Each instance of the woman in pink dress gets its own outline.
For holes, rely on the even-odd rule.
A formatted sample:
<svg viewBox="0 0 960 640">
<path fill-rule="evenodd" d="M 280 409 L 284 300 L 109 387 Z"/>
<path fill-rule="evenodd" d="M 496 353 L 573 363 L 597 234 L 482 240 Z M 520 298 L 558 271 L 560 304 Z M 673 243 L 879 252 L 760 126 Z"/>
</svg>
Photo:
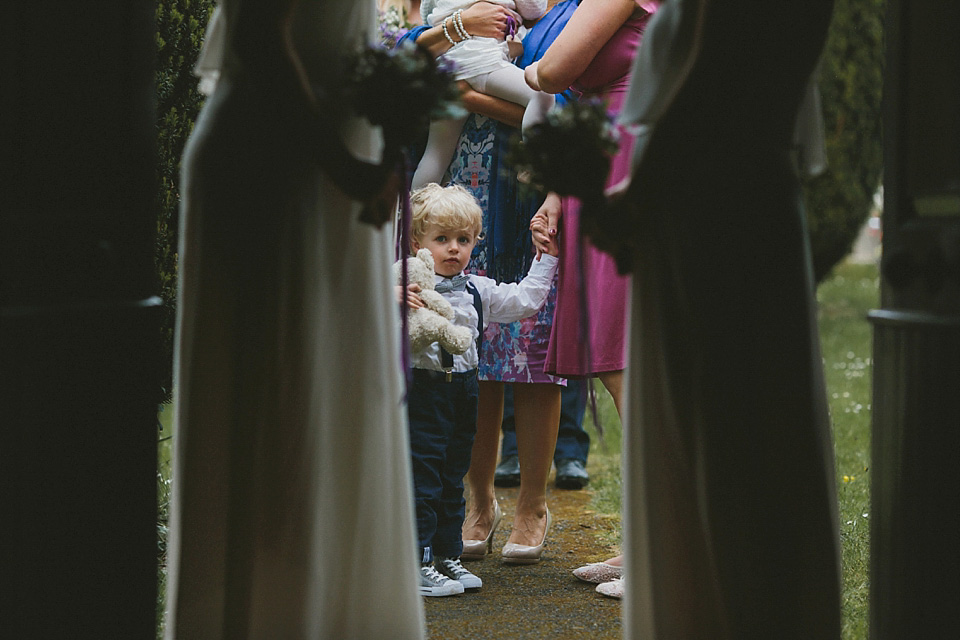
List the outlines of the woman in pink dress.
<svg viewBox="0 0 960 640">
<path fill-rule="evenodd" d="M 546 217 L 546 225 L 538 225 L 534 219 L 534 240 L 540 243 L 561 242 L 557 306 L 545 366 L 548 373 L 566 377 L 598 377 L 610 393 L 621 416 L 623 370 L 626 362 L 626 337 L 629 278 L 618 274 L 614 258 L 590 245 L 579 233 L 580 202 L 574 197 L 561 198 L 551 193 L 538 214 L 541 220 Z M 561 91 L 570 86 L 578 92 L 581 99 L 601 98 L 613 116 L 618 113 L 629 86 L 632 63 L 647 23 L 659 5 L 659 1 L 613 0 L 583 0 L 569 22 L 539 62 L 527 67 L 526 79 L 533 88 L 549 92 Z M 621 128 L 620 148 L 612 160 L 607 186 L 615 185 L 629 174 L 634 138 Z M 574 574 L 587 581 L 600 582 L 621 577 L 622 558 L 618 557 L 579 569 Z M 605 594 L 620 597 L 621 582 L 612 583 L 613 591 Z M 563 232 L 556 237 L 559 221 Z"/>
<path fill-rule="evenodd" d="M 621 406 L 621 390 L 625 356 L 626 315 L 628 303 L 629 277 L 618 275 L 614 259 L 581 239 L 579 232 L 580 201 L 572 197 L 561 198 L 551 194 L 541 210 L 547 215 L 549 235 L 545 240 L 561 242 L 561 263 L 556 311 L 545 367 L 548 373 L 566 377 L 599 377 L 612 396 L 619 413 Z M 527 82 L 549 92 L 564 90 L 571 85 L 583 99 L 596 98 L 603 99 L 612 115 L 618 113 L 629 84 L 631 65 L 645 27 L 658 3 L 629 0 L 583 0 L 567 26 L 538 63 L 527 68 Z M 628 174 L 634 139 L 622 130 L 620 149 L 613 159 L 607 185 L 616 184 Z M 558 238 L 552 238 L 558 228 L 558 220 L 562 231 Z M 582 253 L 582 275 L 579 267 Z M 581 295 L 581 283 L 586 291 Z"/>
</svg>

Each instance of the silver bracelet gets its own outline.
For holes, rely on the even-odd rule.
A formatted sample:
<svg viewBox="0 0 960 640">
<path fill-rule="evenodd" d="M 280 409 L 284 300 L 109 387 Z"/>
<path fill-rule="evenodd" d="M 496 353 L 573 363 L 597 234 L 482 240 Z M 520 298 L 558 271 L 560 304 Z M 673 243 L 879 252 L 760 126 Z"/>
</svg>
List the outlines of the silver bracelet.
<svg viewBox="0 0 960 640">
<path fill-rule="evenodd" d="M 446 25 L 447 19 L 442 22 L 442 30 L 444 35 L 453 47 L 457 44 L 451 37 L 449 33 Z M 456 28 L 456 22 L 454 19 L 453 23 Z"/>
<path fill-rule="evenodd" d="M 454 14 L 454 22 L 456 29 L 458 33 L 462 39 L 468 39 L 473 38 L 466 30 L 463 24 L 462 17 L 462 9 L 458 9 Z"/>
</svg>

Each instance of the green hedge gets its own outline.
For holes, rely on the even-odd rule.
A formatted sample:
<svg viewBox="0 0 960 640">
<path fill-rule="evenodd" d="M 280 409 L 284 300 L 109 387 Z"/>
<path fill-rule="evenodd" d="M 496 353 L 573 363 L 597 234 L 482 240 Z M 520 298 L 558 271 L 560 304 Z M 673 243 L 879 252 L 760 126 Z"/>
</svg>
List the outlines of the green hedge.
<svg viewBox="0 0 960 640">
<path fill-rule="evenodd" d="M 213 5 L 212 0 L 166 0 L 158 3 L 156 11 L 157 33 L 157 66 L 156 70 L 158 155 L 157 184 L 158 212 L 156 242 L 157 287 L 165 303 L 162 324 L 164 366 L 160 402 L 169 402 L 172 391 L 172 365 L 177 279 L 177 258 L 180 160 L 185 142 L 191 131 L 203 99 L 197 90 L 197 79 L 191 74 L 199 53 L 206 24 Z"/>
<path fill-rule="evenodd" d="M 815 275 L 818 282 L 824 279 L 833 267 L 847 255 L 872 206 L 873 197 L 882 179 L 881 101 L 883 66 L 883 19 L 886 0 L 837 0 L 821 68 L 820 85 L 822 96 L 829 167 L 826 173 L 805 185 Z"/>
</svg>

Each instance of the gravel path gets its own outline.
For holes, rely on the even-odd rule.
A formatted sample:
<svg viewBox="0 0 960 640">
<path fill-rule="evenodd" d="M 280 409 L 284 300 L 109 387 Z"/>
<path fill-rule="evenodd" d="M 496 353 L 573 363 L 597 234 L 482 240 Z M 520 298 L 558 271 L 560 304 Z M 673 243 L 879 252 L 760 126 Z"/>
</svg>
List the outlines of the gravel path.
<svg viewBox="0 0 960 640">
<path fill-rule="evenodd" d="M 541 562 L 537 565 L 509 566 L 501 564 L 499 553 L 509 534 L 517 490 L 497 488 L 498 499 L 504 511 L 504 518 L 494 538 L 493 553 L 483 560 L 463 564 L 483 579 L 484 585 L 480 590 L 453 597 L 424 598 L 429 639 L 436 640 L 503 638 L 520 639 L 577 639 L 612 640 L 621 638 L 620 602 L 598 595 L 591 584 L 583 583 L 572 576 L 571 570 L 586 562 L 603 560 L 617 551 L 605 544 L 601 535 L 613 527 L 609 519 L 598 517 L 589 510 L 589 488 L 579 491 L 554 490 L 551 483 L 548 500 L 553 519 Z"/>
</svg>

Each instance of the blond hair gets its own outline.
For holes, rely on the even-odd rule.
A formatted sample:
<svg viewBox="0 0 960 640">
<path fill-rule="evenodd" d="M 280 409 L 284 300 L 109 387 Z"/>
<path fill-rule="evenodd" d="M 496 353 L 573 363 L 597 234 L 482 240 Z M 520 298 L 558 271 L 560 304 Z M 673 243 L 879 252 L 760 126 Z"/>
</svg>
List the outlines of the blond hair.
<svg viewBox="0 0 960 640">
<path fill-rule="evenodd" d="M 444 188 L 435 183 L 430 183 L 411 193 L 412 221 L 411 233 L 412 239 L 419 241 L 423 239 L 427 226 L 433 224 L 445 229 L 461 231 L 470 231 L 476 238 L 482 233 L 483 212 L 474 196 L 462 186 L 452 184 Z"/>
</svg>

